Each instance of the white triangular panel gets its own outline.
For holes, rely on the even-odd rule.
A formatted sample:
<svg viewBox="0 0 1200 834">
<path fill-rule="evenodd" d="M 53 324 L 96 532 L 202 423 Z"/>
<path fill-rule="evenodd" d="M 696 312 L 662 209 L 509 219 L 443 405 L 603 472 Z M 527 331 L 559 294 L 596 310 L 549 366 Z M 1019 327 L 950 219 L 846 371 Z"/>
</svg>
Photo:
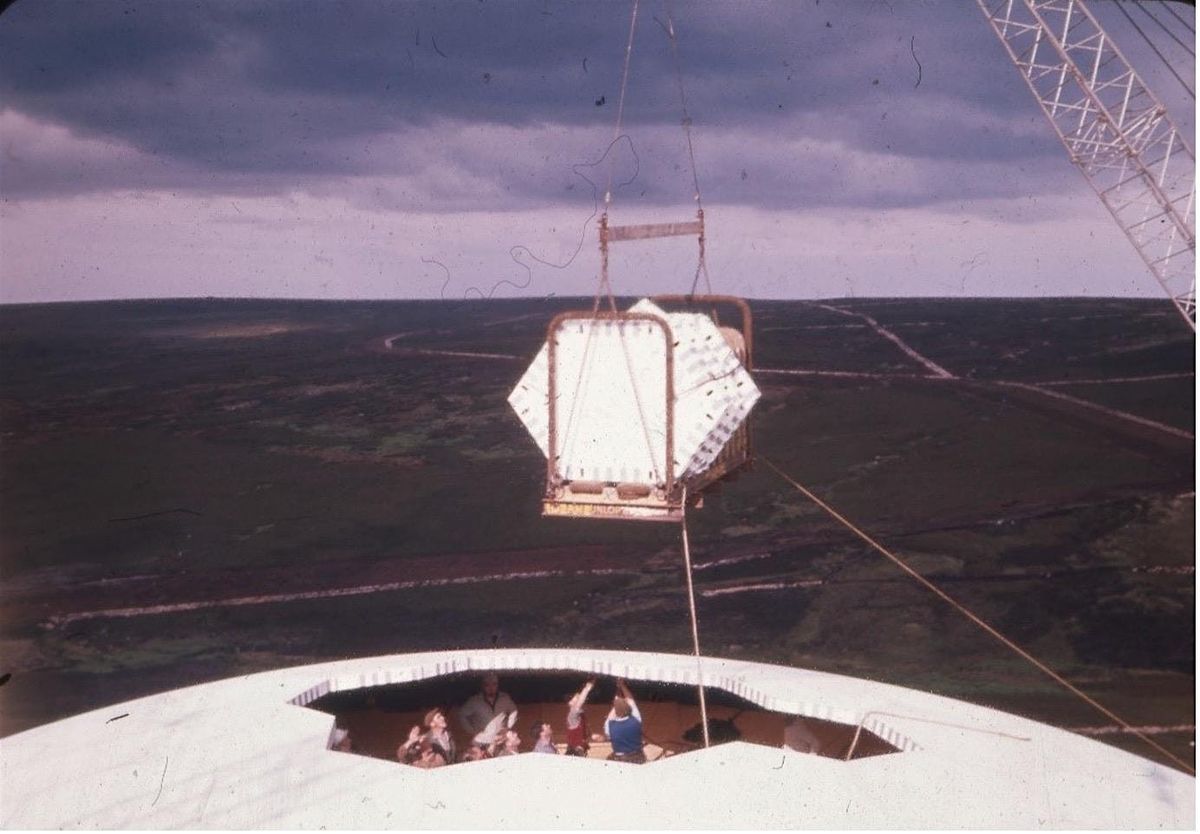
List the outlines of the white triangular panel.
<svg viewBox="0 0 1200 834">
<path fill-rule="evenodd" d="M 675 337 L 675 470 L 677 476 L 686 478 L 701 473 L 710 466 L 734 432 L 743 422 L 760 395 L 759 390 L 712 320 L 705 314 L 680 312 L 666 313 L 646 298 L 631 307 L 631 312 L 653 313 L 669 321 Z"/>
<path fill-rule="evenodd" d="M 556 351 L 558 475 L 564 479 L 661 485 L 665 478 L 666 406 L 666 340 L 660 327 L 650 321 L 569 320 L 559 328 Z M 714 323 L 705 314 L 665 312 L 645 298 L 633 306 L 630 311 L 655 314 L 669 323 L 674 348 L 675 432 L 674 471 L 676 478 L 698 475 L 710 466 L 761 394 Z M 548 349 L 545 343 L 509 397 L 509 401 L 545 456 L 549 450 Z"/>
<path fill-rule="evenodd" d="M 508 398 L 508 402 L 533 438 L 544 456 L 548 456 L 548 349 L 544 342 L 542 347 Z"/>
<path fill-rule="evenodd" d="M 595 320 L 566 320 L 559 329 L 556 349 L 558 474 L 565 479 L 661 484 L 665 481 L 666 409 L 666 342 L 669 337 L 657 323 L 642 321 L 611 321 Z M 545 343 L 508 399 L 545 456 L 549 454 L 548 349 Z"/>
</svg>

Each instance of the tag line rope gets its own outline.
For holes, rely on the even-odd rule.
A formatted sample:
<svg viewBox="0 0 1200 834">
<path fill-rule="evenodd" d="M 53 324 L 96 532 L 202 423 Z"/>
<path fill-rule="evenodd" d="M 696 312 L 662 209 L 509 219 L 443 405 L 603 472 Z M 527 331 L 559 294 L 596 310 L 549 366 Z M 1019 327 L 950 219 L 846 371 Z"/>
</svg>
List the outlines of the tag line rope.
<svg viewBox="0 0 1200 834">
<path fill-rule="evenodd" d="M 689 608 L 694 652 L 697 665 L 697 681 L 704 743 L 705 749 L 710 746 L 709 730 L 698 631 L 697 615 L 693 583 L 692 567 L 686 521 L 686 502 L 687 498 L 685 486 L 683 500 L 683 517 L 680 524 L 686 576 Z"/>
<path fill-rule="evenodd" d="M 1019 646 L 909 566 L 902 560 L 787 474 L 769 459 L 759 456 L 761 460 L 778 475 L 832 517 L 922 585 L 946 602 L 976 625 L 1069 691 L 1143 741 L 1189 774 L 1195 776 L 1196 769 L 1072 684 L 1044 663 Z"/>
</svg>

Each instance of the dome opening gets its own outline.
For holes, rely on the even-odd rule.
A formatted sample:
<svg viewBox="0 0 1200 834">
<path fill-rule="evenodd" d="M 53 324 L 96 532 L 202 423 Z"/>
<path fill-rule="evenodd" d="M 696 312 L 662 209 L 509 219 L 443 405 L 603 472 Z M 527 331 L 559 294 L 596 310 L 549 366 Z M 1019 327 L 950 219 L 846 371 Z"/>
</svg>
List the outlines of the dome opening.
<svg viewBox="0 0 1200 834">
<path fill-rule="evenodd" d="M 435 707 L 444 712 L 457 761 L 472 745 L 472 733 L 462 725 L 461 706 L 480 690 L 480 671 L 441 675 L 410 682 L 329 691 L 306 704 L 335 718 L 329 748 L 397 762 L 398 747 Z M 897 752 L 901 749 L 867 729 L 855 725 L 768 710 L 718 686 L 705 687 L 711 743 L 717 745 L 735 740 L 843 760 L 850 754 L 855 759 Z M 626 679 L 642 714 L 646 759 L 652 762 L 704 748 L 697 689 L 689 684 L 631 679 Z M 501 691 L 509 694 L 518 711 L 513 728 L 519 736 L 519 754 L 533 751 L 535 725 L 548 721 L 557 753 L 567 752 L 567 700 L 581 689 L 589 676 L 576 672 L 498 670 Z M 586 758 L 607 759 L 613 748 L 603 734 L 604 724 L 616 691 L 613 677 L 599 677 L 583 708 L 590 742 Z"/>
</svg>

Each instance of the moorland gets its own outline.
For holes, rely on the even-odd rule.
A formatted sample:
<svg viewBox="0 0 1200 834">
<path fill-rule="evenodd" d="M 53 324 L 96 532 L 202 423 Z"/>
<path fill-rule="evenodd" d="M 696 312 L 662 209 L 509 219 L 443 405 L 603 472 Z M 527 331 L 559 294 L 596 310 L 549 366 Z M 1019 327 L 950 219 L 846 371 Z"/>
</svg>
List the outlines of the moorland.
<svg viewBox="0 0 1200 834">
<path fill-rule="evenodd" d="M 543 459 L 505 400 L 539 346 L 551 315 L 589 302 L 552 298 L 505 301 L 323 302 L 202 299 L 0 306 L 0 734 L 11 734 L 68 715 L 182 685 L 339 657 L 479 646 L 564 645 L 688 652 L 692 648 L 677 527 L 540 517 Z M 1021 713 L 1154 757 L 1154 752 L 1018 657 L 862 543 L 778 476 L 765 460 L 803 484 L 999 630 L 1181 757 L 1194 762 L 1194 336 L 1165 301 L 1103 299 L 754 301 L 756 378 L 764 394 L 751 420 L 759 464 L 688 515 L 704 653 L 797 665 L 896 683 Z"/>
</svg>

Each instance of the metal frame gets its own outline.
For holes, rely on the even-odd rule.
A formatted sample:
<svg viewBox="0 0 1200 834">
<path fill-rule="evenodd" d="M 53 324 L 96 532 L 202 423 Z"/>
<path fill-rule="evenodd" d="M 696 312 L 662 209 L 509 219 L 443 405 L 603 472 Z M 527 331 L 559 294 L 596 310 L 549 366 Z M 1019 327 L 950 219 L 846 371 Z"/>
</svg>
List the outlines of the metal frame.
<svg viewBox="0 0 1200 834">
<path fill-rule="evenodd" d="M 633 241 L 664 237 L 696 235 L 698 241 L 700 264 L 699 268 L 703 268 L 705 252 L 705 230 L 704 211 L 698 207 L 695 220 L 678 222 L 616 226 L 609 226 L 607 207 L 599 222 L 598 232 L 601 255 L 601 275 L 600 286 L 603 292 L 607 292 L 611 311 L 616 312 L 609 277 L 609 242 Z"/>
<path fill-rule="evenodd" d="M 743 470 L 753 469 L 753 445 L 750 423 L 747 419 L 733 434 L 712 465 L 687 484 L 689 504 L 702 505 L 704 495 L 715 490 L 720 482 L 734 478 Z M 736 307 L 741 314 L 742 324 L 741 334 L 745 344 L 745 356 L 738 356 L 748 373 L 753 370 L 753 326 L 751 310 L 745 299 L 733 296 L 721 295 L 664 294 L 650 297 L 657 304 L 685 304 L 689 306 L 703 306 L 726 304 Z"/>
<path fill-rule="evenodd" d="M 543 502 L 543 514 L 550 516 L 617 518 L 636 520 L 678 522 L 684 517 L 681 490 L 674 477 L 674 338 L 669 323 L 661 317 L 650 313 L 585 311 L 568 311 L 553 317 L 547 329 L 548 393 L 548 429 L 546 490 Z M 657 325 L 663 333 L 665 348 L 666 436 L 664 469 L 665 481 L 660 495 L 652 486 L 645 496 L 632 494 L 634 485 L 587 484 L 585 490 L 574 491 L 570 488 L 573 482 L 560 476 L 557 469 L 558 453 L 557 401 L 558 397 L 557 362 L 557 336 L 562 324 L 572 320 L 625 322 L 642 321 Z"/>
<path fill-rule="evenodd" d="M 705 240 L 703 209 L 698 208 L 695 221 L 624 226 L 609 226 L 606 212 L 598 222 L 601 257 L 601 291 L 608 293 L 609 311 L 568 311 L 555 316 L 547 327 L 548 401 L 548 427 L 546 485 L 543 501 L 543 515 L 678 522 L 684 518 L 684 504 L 701 505 L 704 492 L 752 464 L 752 450 L 749 425 L 745 422 L 735 431 L 710 467 L 684 484 L 675 480 L 675 435 L 674 336 L 668 321 L 651 313 L 617 312 L 608 277 L 609 242 L 632 241 L 661 237 L 697 235 L 702 268 Z M 660 489 L 642 484 L 573 481 L 560 476 L 558 469 L 558 425 L 557 334 L 564 323 L 571 320 L 646 321 L 659 325 L 664 335 L 666 351 L 666 439 L 665 482 Z M 691 295 L 655 295 L 651 301 L 695 305 L 729 304 L 737 307 L 741 314 L 745 355 L 738 357 L 747 371 L 753 368 L 752 314 L 744 299 L 722 295 Z"/>
<path fill-rule="evenodd" d="M 650 300 L 657 304 L 686 304 L 690 306 L 697 306 L 717 304 L 727 304 L 737 307 L 741 314 L 742 322 L 742 334 L 745 341 L 746 355 L 743 360 L 743 364 L 747 371 L 753 371 L 753 347 L 752 316 L 749 304 L 742 298 L 734 296 L 714 294 L 664 294 L 651 296 Z"/>
<path fill-rule="evenodd" d="M 1194 332 L 1195 328 L 1195 298 L 1194 155 L 1161 103 L 1143 83 L 1081 0 L 976 0 L 1071 157 Z"/>
</svg>

